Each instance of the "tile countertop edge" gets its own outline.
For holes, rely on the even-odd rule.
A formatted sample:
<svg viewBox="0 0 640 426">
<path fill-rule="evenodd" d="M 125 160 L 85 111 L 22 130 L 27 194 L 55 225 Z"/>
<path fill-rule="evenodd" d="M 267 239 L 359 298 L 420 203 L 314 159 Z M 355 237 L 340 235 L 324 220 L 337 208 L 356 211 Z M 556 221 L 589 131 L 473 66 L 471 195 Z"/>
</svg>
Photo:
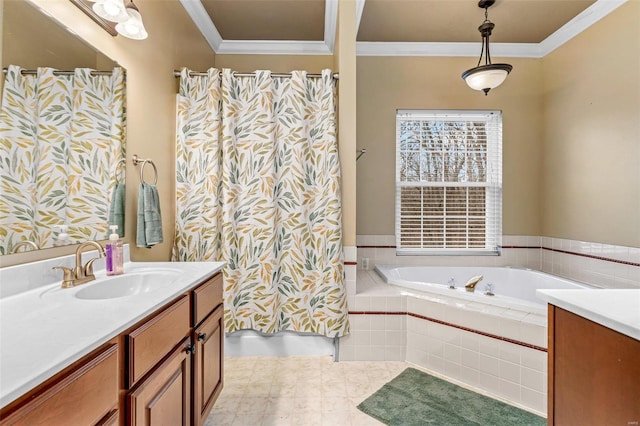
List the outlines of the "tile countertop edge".
<svg viewBox="0 0 640 426">
<path fill-rule="evenodd" d="M 190 290 L 200 283 L 212 277 L 222 269 L 224 262 L 194 262 L 198 263 L 207 263 L 209 267 L 195 272 L 195 276 L 189 278 L 181 285 L 175 288 L 162 299 L 140 307 L 140 310 L 125 320 L 113 324 L 109 331 L 96 336 L 86 337 L 87 343 L 80 349 L 53 362 L 40 368 L 35 374 L 13 383 L 0 383 L 0 407 L 5 407 L 56 374 L 88 354 L 154 312 Z M 176 262 L 159 262 L 154 265 L 165 266 L 169 264 L 175 266 Z M 7 356 L 5 351 L 1 357 Z M 144 264 L 153 265 L 145 262 Z"/>
<path fill-rule="evenodd" d="M 640 289 L 608 289 L 586 290 L 556 290 L 547 289 L 535 291 L 538 296 L 553 305 L 573 313 L 632 338 L 640 341 Z M 622 305 L 627 303 L 629 306 Z"/>
</svg>

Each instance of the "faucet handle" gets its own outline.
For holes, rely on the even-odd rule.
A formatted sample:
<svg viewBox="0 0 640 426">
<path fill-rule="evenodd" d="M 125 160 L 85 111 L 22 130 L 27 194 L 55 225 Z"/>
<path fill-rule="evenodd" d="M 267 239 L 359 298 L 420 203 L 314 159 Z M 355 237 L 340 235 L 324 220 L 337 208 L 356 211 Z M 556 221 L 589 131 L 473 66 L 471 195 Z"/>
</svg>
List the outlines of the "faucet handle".
<svg viewBox="0 0 640 426">
<path fill-rule="evenodd" d="M 51 268 L 54 270 L 62 270 L 63 272 L 63 280 L 61 286 L 63 288 L 69 288 L 74 286 L 75 277 L 74 270 L 70 268 L 62 266 L 56 266 Z"/>
<path fill-rule="evenodd" d="M 492 283 L 487 283 L 485 286 L 485 295 L 490 296 L 494 296 L 493 290 L 494 286 Z"/>
<path fill-rule="evenodd" d="M 91 277 L 95 278 L 95 277 L 93 269 L 93 262 L 100 258 L 93 258 L 88 261 L 87 262 L 84 267 L 84 275 L 87 277 Z"/>
<path fill-rule="evenodd" d="M 451 277 L 448 282 L 449 288 L 450 289 L 455 289 L 456 287 L 456 281 L 454 277 Z"/>
</svg>

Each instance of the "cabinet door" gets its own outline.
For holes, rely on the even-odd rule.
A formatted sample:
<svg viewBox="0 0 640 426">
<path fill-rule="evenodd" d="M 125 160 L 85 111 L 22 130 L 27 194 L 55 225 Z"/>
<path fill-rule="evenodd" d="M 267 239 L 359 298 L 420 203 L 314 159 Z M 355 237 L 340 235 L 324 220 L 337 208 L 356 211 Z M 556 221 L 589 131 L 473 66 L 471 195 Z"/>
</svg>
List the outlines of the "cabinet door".
<svg viewBox="0 0 640 426">
<path fill-rule="evenodd" d="M 627 336 L 563 309 L 549 305 L 549 408 L 548 425 L 638 425 L 640 420 L 640 341 Z"/>
<path fill-rule="evenodd" d="M 196 343 L 194 357 L 194 422 L 196 426 L 204 424 L 207 416 L 221 391 L 223 386 L 223 342 L 224 338 L 223 327 L 223 305 L 219 305 L 217 309 L 195 330 Z"/>
<path fill-rule="evenodd" d="M 191 403 L 191 353 L 190 338 L 185 338 L 158 367 L 144 380 L 138 383 L 126 396 L 127 414 L 127 424 L 134 425 L 149 425 L 186 426 L 190 425 Z"/>
<path fill-rule="evenodd" d="M 2 412 L 0 424 L 5 425 L 51 426 L 60 425 L 94 425 L 108 418 L 118 419 L 118 345 L 114 343 L 100 349 L 53 378 L 42 387 L 35 390 L 32 396 L 27 393 L 26 402 L 9 413 Z"/>
</svg>

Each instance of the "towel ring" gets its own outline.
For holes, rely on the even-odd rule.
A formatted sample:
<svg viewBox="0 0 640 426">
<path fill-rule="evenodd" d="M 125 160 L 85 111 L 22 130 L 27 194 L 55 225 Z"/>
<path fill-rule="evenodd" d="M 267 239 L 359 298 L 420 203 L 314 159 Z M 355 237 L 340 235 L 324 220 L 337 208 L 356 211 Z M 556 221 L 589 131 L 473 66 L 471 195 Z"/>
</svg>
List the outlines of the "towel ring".
<svg viewBox="0 0 640 426">
<path fill-rule="evenodd" d="M 120 176 L 120 170 L 124 175 L 125 171 L 125 168 L 121 168 L 121 166 L 126 166 L 126 159 L 122 159 L 117 162 L 117 163 L 115 167 L 114 176 L 115 174 L 115 181 L 116 185 L 121 183 Z"/>
<path fill-rule="evenodd" d="M 155 176 L 154 180 L 153 185 L 156 185 L 158 180 L 158 173 L 157 168 L 155 164 L 152 160 L 148 159 L 142 159 L 140 158 L 136 155 L 134 155 L 132 159 L 135 166 L 141 163 L 140 176 L 140 180 L 141 184 L 145 184 L 144 177 L 144 168 L 147 163 L 151 164 L 153 168 Z"/>
</svg>

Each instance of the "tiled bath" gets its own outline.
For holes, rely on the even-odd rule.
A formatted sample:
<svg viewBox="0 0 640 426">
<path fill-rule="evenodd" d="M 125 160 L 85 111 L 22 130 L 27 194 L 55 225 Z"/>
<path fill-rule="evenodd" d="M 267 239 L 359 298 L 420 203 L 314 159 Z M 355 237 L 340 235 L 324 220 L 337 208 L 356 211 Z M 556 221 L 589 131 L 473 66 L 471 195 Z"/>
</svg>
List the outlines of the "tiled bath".
<svg viewBox="0 0 640 426">
<path fill-rule="evenodd" d="M 480 392 L 495 396 L 541 415 L 546 415 L 546 345 L 546 311 L 534 309 L 527 311 L 496 307 L 476 302 L 466 302 L 444 296 L 437 296 L 406 290 L 385 284 L 374 271 L 358 271 L 358 294 L 349 298 L 351 334 L 341 339 L 339 357 L 341 361 L 407 361 L 437 373 Z"/>
<path fill-rule="evenodd" d="M 527 312 L 490 306 L 475 302 L 468 303 L 441 296 L 432 296 L 404 290 L 385 284 L 372 270 L 375 264 L 441 266 L 514 266 L 527 267 L 604 288 L 640 288 L 640 248 L 619 246 L 535 236 L 504 236 L 502 254 L 497 256 L 396 256 L 393 235 L 358 235 L 356 292 L 349 292 L 351 335 L 340 339 L 340 360 L 408 361 L 479 391 L 502 398 L 516 405 L 546 416 L 547 372 L 547 323 L 545 310 Z"/>
</svg>

